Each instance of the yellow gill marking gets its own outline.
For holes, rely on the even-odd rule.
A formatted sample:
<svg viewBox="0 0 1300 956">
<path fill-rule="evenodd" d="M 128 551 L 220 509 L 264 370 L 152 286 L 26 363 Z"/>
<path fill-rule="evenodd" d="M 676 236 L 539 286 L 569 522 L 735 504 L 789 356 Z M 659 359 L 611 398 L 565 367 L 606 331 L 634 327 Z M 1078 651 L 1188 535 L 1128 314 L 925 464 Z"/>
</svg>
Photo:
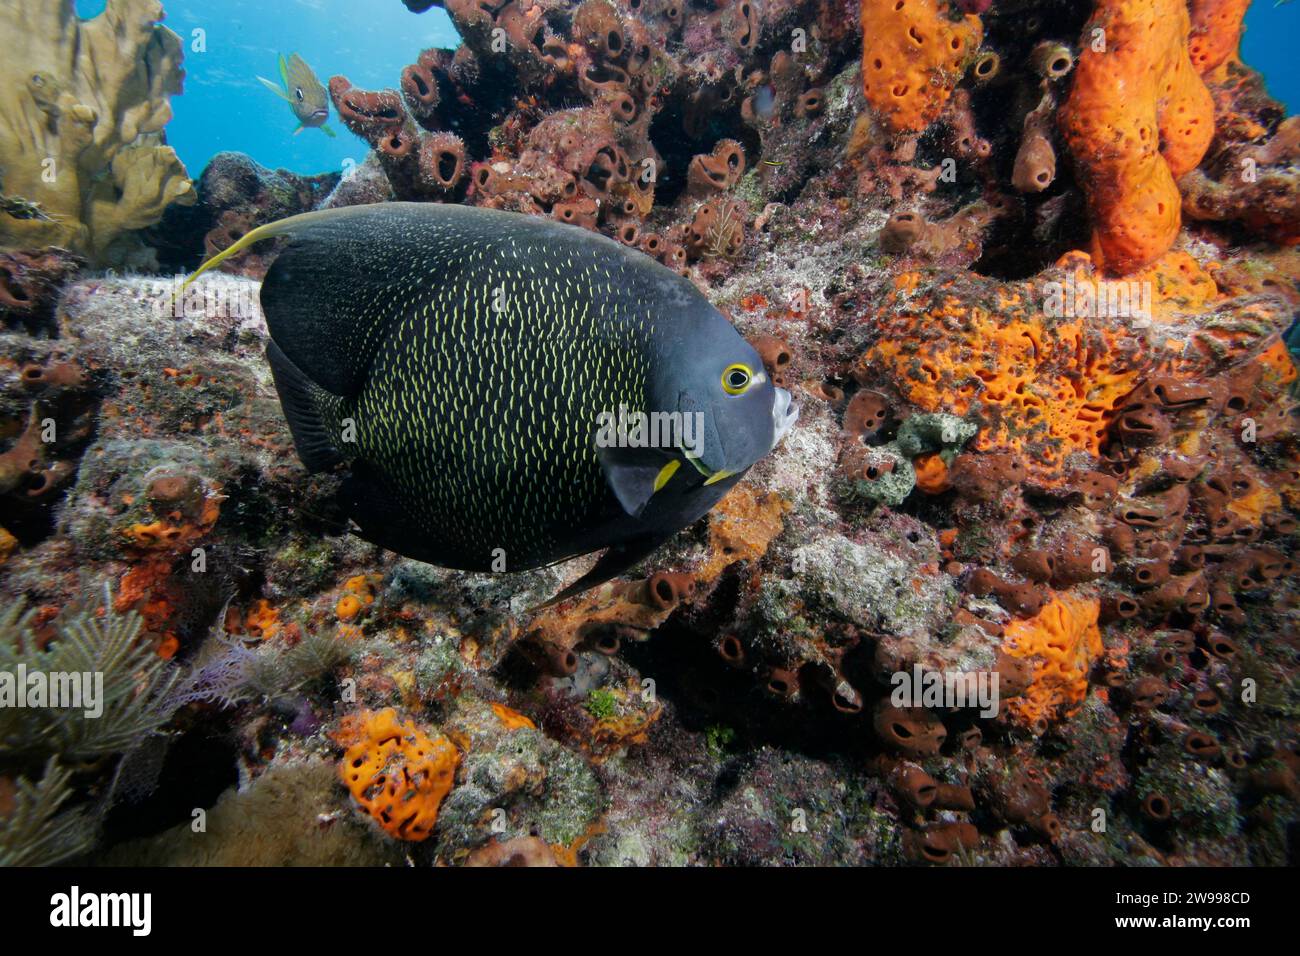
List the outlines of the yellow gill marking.
<svg viewBox="0 0 1300 956">
<path fill-rule="evenodd" d="M 677 471 L 681 463 L 679 459 L 674 459 L 666 464 L 660 471 L 657 476 L 654 483 L 654 492 L 658 492 L 664 487 Z"/>
</svg>

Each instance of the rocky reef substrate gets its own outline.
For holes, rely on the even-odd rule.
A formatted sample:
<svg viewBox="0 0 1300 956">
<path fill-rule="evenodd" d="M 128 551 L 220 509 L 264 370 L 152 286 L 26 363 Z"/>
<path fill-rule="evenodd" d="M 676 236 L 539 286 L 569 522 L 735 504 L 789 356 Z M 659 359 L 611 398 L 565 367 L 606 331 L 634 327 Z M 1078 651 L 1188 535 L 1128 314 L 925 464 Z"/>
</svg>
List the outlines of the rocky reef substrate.
<svg viewBox="0 0 1300 956">
<path fill-rule="evenodd" d="M 403 560 L 352 537 L 332 500 L 337 475 L 308 476 L 296 460 L 262 353 L 266 334 L 255 291 L 274 248 L 256 247 L 173 302 L 173 276 L 84 272 L 117 241 L 0 253 L 0 594 L 0 669 L 107 667 L 111 721 L 81 725 L 46 709 L 0 710 L 0 859 L 6 862 L 596 864 L 1284 864 L 1296 858 L 1300 469 L 1296 369 L 1286 336 L 1300 303 L 1299 130 L 1234 54 L 1244 3 L 1168 0 L 1015 3 L 602 0 L 493 3 L 447 0 L 464 46 L 418 53 L 391 90 L 361 91 L 340 75 L 328 83 L 339 116 L 374 151 L 344 177 L 293 178 L 227 153 L 198 179 L 197 202 L 135 227 L 163 266 L 182 271 L 264 221 L 307 209 L 392 199 L 470 203 L 554 218 L 611 235 L 688 276 L 739 327 L 803 408 L 797 428 L 720 505 L 628 577 L 538 613 L 531 610 L 588 566 L 590 558 L 523 575 L 470 575 Z M 192 833 L 193 809 L 206 809 L 207 833 Z"/>
</svg>

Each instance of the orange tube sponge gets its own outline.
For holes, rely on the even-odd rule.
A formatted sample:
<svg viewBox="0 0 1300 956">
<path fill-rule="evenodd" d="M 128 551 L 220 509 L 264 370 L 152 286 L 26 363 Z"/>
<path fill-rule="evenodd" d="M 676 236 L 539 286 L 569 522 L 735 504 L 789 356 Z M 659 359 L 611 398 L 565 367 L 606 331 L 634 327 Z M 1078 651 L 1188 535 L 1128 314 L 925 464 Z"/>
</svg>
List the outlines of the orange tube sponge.
<svg viewBox="0 0 1300 956">
<path fill-rule="evenodd" d="M 1058 119 L 1092 209 L 1095 247 L 1107 271 L 1122 275 L 1148 264 L 1170 248 L 1179 232 L 1181 201 L 1175 180 L 1198 165 L 1214 134 L 1212 98 L 1193 66 L 1188 53 L 1189 17 L 1183 0 L 1100 0 L 1084 33 L 1084 50 L 1076 66 L 1073 90 Z"/>
<path fill-rule="evenodd" d="M 426 839 L 432 832 L 441 803 L 452 788 L 460 756 L 456 748 L 445 736 L 432 740 L 411 721 L 399 723 L 394 709 L 389 708 L 376 713 L 364 712 L 358 728 L 360 738 L 348 748 L 339 766 L 340 777 L 360 806 L 393 838 L 416 842 Z"/>
<path fill-rule="evenodd" d="M 1191 35 L 1189 41 L 1190 58 L 1198 73 L 1203 75 L 1219 66 L 1237 51 L 1242 31 L 1242 21 L 1251 0 L 1190 0 Z"/>
<path fill-rule="evenodd" d="M 1088 674 L 1093 664 L 1104 652 L 1098 623 L 1099 600 L 1059 594 L 1034 617 L 1026 620 L 1013 620 L 1005 627 L 1002 650 L 1011 656 L 1021 658 L 1038 658 L 1029 688 L 1021 695 L 1005 701 L 1006 710 L 1012 720 L 1041 732 L 1051 720 L 1071 714 L 1086 698 L 1088 683 Z"/>
<path fill-rule="evenodd" d="M 863 32 L 862 78 L 866 99 L 894 132 L 920 132 L 938 116 L 962 74 L 966 59 L 982 41 L 982 24 L 978 17 L 970 14 L 953 20 L 948 0 L 861 0 L 860 15 Z"/>
</svg>

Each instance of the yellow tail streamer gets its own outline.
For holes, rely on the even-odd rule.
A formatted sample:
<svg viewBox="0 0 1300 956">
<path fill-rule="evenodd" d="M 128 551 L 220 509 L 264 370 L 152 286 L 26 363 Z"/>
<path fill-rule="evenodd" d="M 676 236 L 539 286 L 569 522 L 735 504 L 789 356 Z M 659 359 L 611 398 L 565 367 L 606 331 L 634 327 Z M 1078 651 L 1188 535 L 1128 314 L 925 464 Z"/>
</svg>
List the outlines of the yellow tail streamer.
<svg viewBox="0 0 1300 956">
<path fill-rule="evenodd" d="M 342 210 L 319 210 L 293 216 L 260 226 L 250 231 L 228 247 L 207 260 L 193 273 L 186 278 L 173 299 L 179 299 L 193 282 L 228 259 L 238 254 L 257 242 L 284 235 L 306 222 L 326 217 Z"/>
</svg>

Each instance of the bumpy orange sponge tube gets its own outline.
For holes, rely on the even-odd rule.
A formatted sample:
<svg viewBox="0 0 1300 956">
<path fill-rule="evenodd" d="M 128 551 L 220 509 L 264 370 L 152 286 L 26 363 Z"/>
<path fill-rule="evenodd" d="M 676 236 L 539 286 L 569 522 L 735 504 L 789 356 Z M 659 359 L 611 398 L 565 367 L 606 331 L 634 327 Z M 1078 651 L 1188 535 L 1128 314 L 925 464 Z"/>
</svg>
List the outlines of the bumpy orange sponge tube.
<svg viewBox="0 0 1300 956">
<path fill-rule="evenodd" d="M 1039 730 L 1045 729 L 1047 723 L 1076 709 L 1086 698 L 1089 672 L 1093 663 L 1104 651 L 1098 624 L 1100 603 L 1095 599 L 1059 594 L 1034 617 L 1027 620 L 1015 620 L 1006 626 L 1002 649 L 1011 656 L 1038 659 L 1031 685 L 1022 695 L 1004 702 L 1011 720 Z"/>
<path fill-rule="evenodd" d="M 1181 199 L 1175 180 L 1198 165 L 1214 134 L 1212 97 L 1190 61 L 1188 50 L 1189 17 L 1184 0 L 1098 0 L 1093 17 L 1083 33 L 1084 50 L 1076 67 L 1073 91 L 1060 113 L 1060 125 L 1088 197 L 1093 220 L 1095 253 L 1108 273 L 1126 274 L 1150 263 L 1171 248 L 1180 228 Z"/>
<path fill-rule="evenodd" d="M 389 708 L 379 712 L 364 714 L 359 728 L 362 738 L 348 748 L 339 766 L 340 776 L 359 805 L 393 838 L 417 842 L 426 839 L 432 832 L 441 803 L 453 786 L 460 755 L 454 745 L 443 736 L 433 741 L 410 721 L 399 723 L 394 709 Z"/>
<path fill-rule="evenodd" d="M 862 77 L 866 100 L 895 132 L 920 132 L 938 116 L 962 74 L 966 59 L 982 41 L 982 24 L 974 14 L 952 20 L 948 0 L 861 0 L 860 14 L 863 31 Z"/>
<path fill-rule="evenodd" d="M 1237 51 L 1242 31 L 1242 21 L 1251 0 L 1190 0 L 1191 34 L 1189 41 L 1190 58 L 1197 71 L 1203 75 L 1219 66 Z"/>
</svg>

